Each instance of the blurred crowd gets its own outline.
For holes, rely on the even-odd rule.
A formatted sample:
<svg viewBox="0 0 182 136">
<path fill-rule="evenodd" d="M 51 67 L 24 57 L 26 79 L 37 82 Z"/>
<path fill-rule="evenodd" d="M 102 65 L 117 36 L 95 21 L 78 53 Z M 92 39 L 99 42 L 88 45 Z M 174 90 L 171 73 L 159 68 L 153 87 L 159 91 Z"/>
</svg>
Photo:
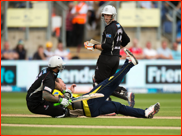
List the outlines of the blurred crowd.
<svg viewBox="0 0 182 136">
<path fill-rule="evenodd" d="M 177 60 L 181 60 L 181 50 L 178 49 L 178 43 L 176 42 L 173 43 L 170 47 L 172 47 L 170 50 L 168 43 L 166 40 L 164 40 L 161 42 L 161 46 L 156 49 L 154 49 L 150 41 L 147 41 L 145 46 L 144 48 L 140 48 L 142 47 L 138 44 L 138 42 L 139 44 L 138 39 L 133 39 L 132 44 L 132 46 L 128 48 L 134 55 L 137 59 L 160 59 Z M 120 55 L 122 56 L 121 59 L 125 59 L 126 57 L 126 55 L 123 49 L 120 50 Z M 126 47 L 127 49 L 127 46 Z"/>
<path fill-rule="evenodd" d="M 45 60 L 49 58 L 54 55 L 58 55 L 67 60 L 72 59 L 79 59 L 72 56 L 71 51 L 70 53 L 69 47 L 76 47 L 79 54 L 80 52 L 80 48 L 83 47 L 84 34 L 85 28 L 88 30 L 95 30 L 100 29 L 100 21 L 101 17 L 100 14 L 101 10 L 101 6 L 106 2 L 104 1 L 78 1 L 77 3 L 72 1 L 67 1 L 69 2 L 64 2 L 68 5 L 68 9 L 66 15 L 66 45 L 64 46 L 61 40 L 61 36 L 60 29 L 62 28 L 54 28 L 53 33 L 58 39 L 58 43 L 53 47 L 57 46 L 55 50 L 52 49 L 53 45 L 51 41 L 49 41 L 44 45 L 37 45 L 37 50 L 31 58 L 27 58 L 27 51 L 25 48 L 24 41 L 21 39 L 18 41 L 16 47 L 13 45 L 14 49 L 10 49 L 10 45 L 8 41 L 5 41 L 2 49 L 1 50 L 1 60 L 29 60 L 27 59 L 36 60 Z M 140 39 L 131 39 L 132 45 L 129 49 L 136 57 L 138 59 L 172 59 L 177 60 L 181 59 L 181 20 L 177 19 L 177 31 L 176 38 L 175 42 L 171 45 L 166 41 L 162 41 L 161 46 L 157 49 L 153 49 L 154 45 L 152 45 L 150 41 L 146 42 L 145 48 L 140 48 L 145 46 L 138 45 Z M 172 23 L 172 14 L 170 9 L 169 11 L 169 4 L 164 1 L 162 5 L 161 18 L 162 22 L 164 25 L 164 31 L 169 32 L 171 31 L 172 26 L 168 25 Z M 157 2 L 149 1 L 140 1 L 139 4 L 140 8 L 158 8 Z M 170 1 L 175 6 L 176 10 L 181 12 L 181 1 Z M 25 2 L 16 2 L 16 4 L 10 4 L 11 7 L 15 6 L 17 8 L 25 8 Z M 121 59 L 125 59 L 125 54 L 123 50 L 120 49 Z M 53 7 L 52 13 L 52 17 L 59 15 Z M 3 27 L 3 20 L 0 25 Z M 30 4 L 30 8 L 32 8 L 32 4 Z"/>
<path fill-rule="evenodd" d="M 79 59 L 72 56 L 72 55 L 68 47 L 65 50 L 63 44 L 61 40 L 58 41 L 57 47 L 53 52 L 52 48 L 53 46 L 52 42 L 49 41 L 45 44 L 47 45 L 39 45 L 36 52 L 34 54 L 31 58 L 27 58 L 27 51 L 24 47 L 24 43 L 23 40 L 20 39 L 14 49 L 10 49 L 10 46 L 8 41 L 5 42 L 3 46 L 3 49 L 1 49 L 1 60 L 28 60 L 26 59 L 35 60 L 48 60 L 50 57 L 55 55 L 60 56 L 64 59 L 62 60 Z M 136 38 L 131 41 L 132 42 L 132 46 L 128 47 L 126 46 L 135 56 L 138 59 L 164 59 L 177 60 L 181 60 L 181 51 L 182 50 L 178 49 L 178 43 L 176 42 L 172 43 L 172 45 L 168 45 L 169 43 L 165 40 L 164 39 L 161 43 L 161 46 L 156 49 L 153 48 L 153 46 L 150 41 L 147 41 L 145 47 L 146 48 L 141 48 L 141 47 L 138 43 L 140 42 Z M 126 55 L 123 49 L 120 50 L 121 59 L 125 59 L 126 57 Z M 171 47 L 173 48 L 169 48 L 169 46 Z"/>
<path fill-rule="evenodd" d="M 53 46 L 52 42 L 48 41 L 45 46 L 43 45 L 38 45 L 37 50 L 33 55 L 31 58 L 27 58 L 27 51 L 24 47 L 24 43 L 23 40 L 20 39 L 17 44 L 15 48 L 14 49 L 10 49 L 10 46 L 8 41 L 5 42 L 1 51 L 1 60 L 34 60 L 47 60 L 51 57 L 57 55 L 55 56 L 60 56 L 64 59 L 62 60 L 67 60 L 74 59 L 71 54 L 69 49 L 64 49 L 64 48 L 63 44 L 61 40 L 58 41 L 57 47 L 53 52 L 52 48 Z"/>
</svg>

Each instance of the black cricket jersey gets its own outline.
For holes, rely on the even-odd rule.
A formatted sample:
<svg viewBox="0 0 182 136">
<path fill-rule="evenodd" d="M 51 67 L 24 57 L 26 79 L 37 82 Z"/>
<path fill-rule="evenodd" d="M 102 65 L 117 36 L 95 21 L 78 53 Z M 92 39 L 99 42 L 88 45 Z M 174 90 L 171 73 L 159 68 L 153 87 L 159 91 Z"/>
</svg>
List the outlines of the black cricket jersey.
<svg viewBox="0 0 182 136">
<path fill-rule="evenodd" d="M 102 49 L 103 49 L 101 53 L 101 55 L 110 55 L 119 56 L 120 52 L 120 46 L 121 44 L 124 48 L 130 41 L 130 40 L 126 33 L 125 32 L 122 26 L 116 21 L 112 21 L 109 25 L 106 26 L 102 36 Z"/>
<path fill-rule="evenodd" d="M 42 96 L 42 92 L 43 90 L 49 92 L 51 95 L 55 87 L 55 80 L 57 77 L 58 73 L 53 72 L 50 68 L 45 68 L 47 69 L 43 69 L 37 76 L 36 79 L 29 89 L 27 93 L 26 99 L 27 101 L 27 105 L 33 108 L 37 107 L 43 100 Z"/>
</svg>

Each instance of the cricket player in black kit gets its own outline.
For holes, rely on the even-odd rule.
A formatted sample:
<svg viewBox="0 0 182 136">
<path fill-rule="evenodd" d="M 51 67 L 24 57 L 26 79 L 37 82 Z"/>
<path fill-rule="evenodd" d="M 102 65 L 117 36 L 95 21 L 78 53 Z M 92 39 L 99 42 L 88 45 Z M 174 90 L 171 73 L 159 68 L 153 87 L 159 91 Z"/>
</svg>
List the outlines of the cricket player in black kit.
<svg viewBox="0 0 182 136">
<path fill-rule="evenodd" d="M 57 56 L 52 56 L 54 57 L 51 57 L 48 63 L 48 68 L 44 69 L 37 75 L 36 79 L 29 89 L 27 93 L 26 99 L 28 108 L 32 113 L 39 114 L 47 115 L 58 118 L 64 117 L 69 115 L 69 111 L 66 107 L 71 104 L 71 100 L 69 100 L 65 98 L 58 98 L 52 95 L 53 90 L 57 87 L 56 86 L 55 81 L 57 77 L 58 73 L 58 72 L 63 70 L 63 65 L 64 63 L 61 57 Z M 61 105 L 55 107 L 53 104 L 59 102 Z M 63 94 L 65 93 L 67 92 L 63 92 Z M 56 88 L 58 89 L 60 89 L 61 88 Z"/>
<path fill-rule="evenodd" d="M 101 50 L 101 53 L 97 61 L 95 72 L 94 82 L 95 82 L 94 86 L 100 83 L 114 74 L 118 68 L 119 64 L 120 57 L 120 49 L 126 46 L 130 41 L 130 39 L 125 32 L 122 26 L 114 19 L 117 13 L 115 7 L 111 6 L 112 5 L 109 5 L 105 6 L 101 14 L 106 24 L 105 29 L 102 35 L 102 41 L 101 45 L 97 45 L 86 42 L 84 44 L 89 51 L 92 47 L 95 49 Z M 125 91 L 126 92 L 127 90 L 123 87 L 119 87 L 118 85 L 118 88 L 114 91 L 112 95 L 121 98 L 125 100 L 129 100 L 129 104 L 132 108 L 134 105 L 134 95 L 133 93 L 129 93 L 127 97 Z M 121 95 L 121 93 L 120 95 L 121 89 L 125 94 Z"/>
</svg>

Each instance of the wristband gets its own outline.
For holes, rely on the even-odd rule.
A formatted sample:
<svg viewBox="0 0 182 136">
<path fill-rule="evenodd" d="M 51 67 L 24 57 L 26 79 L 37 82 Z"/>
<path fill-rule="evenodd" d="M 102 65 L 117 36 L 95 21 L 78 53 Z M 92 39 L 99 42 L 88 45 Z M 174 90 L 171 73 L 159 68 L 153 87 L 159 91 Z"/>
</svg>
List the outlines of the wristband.
<svg viewBox="0 0 182 136">
<path fill-rule="evenodd" d="M 61 103 L 63 99 L 64 98 L 59 98 L 59 101 L 57 102 Z"/>
<path fill-rule="evenodd" d="M 63 90 L 62 93 L 64 94 L 66 91 L 67 90 Z"/>
<path fill-rule="evenodd" d="M 93 48 L 96 49 L 96 45 L 98 44 L 94 44 Z"/>
</svg>

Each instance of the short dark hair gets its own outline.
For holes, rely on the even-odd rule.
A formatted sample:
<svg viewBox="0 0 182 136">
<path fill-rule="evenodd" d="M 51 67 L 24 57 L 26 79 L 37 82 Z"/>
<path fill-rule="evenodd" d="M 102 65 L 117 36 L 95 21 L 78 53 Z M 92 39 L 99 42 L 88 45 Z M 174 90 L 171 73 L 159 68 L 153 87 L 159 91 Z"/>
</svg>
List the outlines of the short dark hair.
<svg viewBox="0 0 182 136">
<path fill-rule="evenodd" d="M 43 48 L 43 46 L 41 45 L 39 45 L 38 48 Z"/>
<path fill-rule="evenodd" d="M 57 79 L 59 79 L 63 80 L 60 78 L 56 78 L 56 80 L 54 81 L 59 82 L 59 80 Z"/>
<path fill-rule="evenodd" d="M 60 37 L 58 40 L 58 43 L 62 43 L 62 39 Z"/>
</svg>

